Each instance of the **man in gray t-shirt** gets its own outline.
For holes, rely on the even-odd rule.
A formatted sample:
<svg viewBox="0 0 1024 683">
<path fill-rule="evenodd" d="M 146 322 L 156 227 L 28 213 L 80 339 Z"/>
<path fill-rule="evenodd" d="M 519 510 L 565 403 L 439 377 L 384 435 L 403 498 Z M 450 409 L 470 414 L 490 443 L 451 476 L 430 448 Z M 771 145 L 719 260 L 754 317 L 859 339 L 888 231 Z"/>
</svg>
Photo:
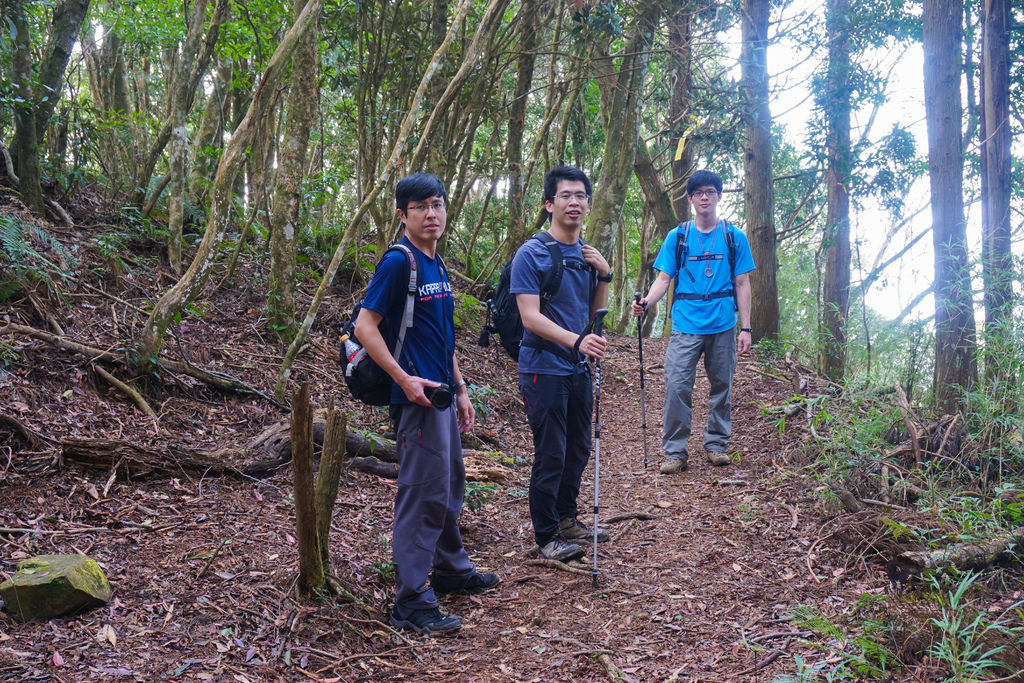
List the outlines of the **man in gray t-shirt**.
<svg viewBox="0 0 1024 683">
<path fill-rule="evenodd" d="M 601 358 L 607 346 L 604 337 L 585 332 L 595 310 L 606 305 L 611 277 L 610 266 L 598 250 L 579 239 L 593 189 L 584 171 L 569 167 L 557 167 L 548 172 L 544 185 L 544 200 L 551 222 L 548 232 L 562 254 L 563 272 L 558 291 L 542 306 L 540 294 L 544 275 L 552 266 L 552 257 L 547 245 L 539 239 L 529 239 L 518 251 L 512 263 L 510 290 L 515 296 L 525 330 L 519 356 L 519 384 L 533 437 L 535 451 L 529 491 L 530 512 L 536 541 L 543 558 L 567 561 L 581 557 L 585 549 L 575 542 L 591 538 L 594 531 L 578 520 L 577 496 L 591 448 L 592 382 L 586 357 Z M 598 541 L 607 540 L 607 532 L 598 530 Z"/>
</svg>

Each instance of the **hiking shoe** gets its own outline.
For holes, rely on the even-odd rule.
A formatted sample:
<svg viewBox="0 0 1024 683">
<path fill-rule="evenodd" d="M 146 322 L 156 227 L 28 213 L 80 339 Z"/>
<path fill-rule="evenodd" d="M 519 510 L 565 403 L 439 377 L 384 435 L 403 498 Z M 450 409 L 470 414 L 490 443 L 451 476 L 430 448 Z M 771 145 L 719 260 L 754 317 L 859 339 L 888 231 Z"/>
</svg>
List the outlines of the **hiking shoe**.
<svg viewBox="0 0 1024 683">
<path fill-rule="evenodd" d="M 397 603 L 393 608 L 389 620 L 389 624 L 397 629 L 410 630 L 422 633 L 451 633 L 457 631 L 461 628 L 461 622 L 457 617 L 442 614 L 437 607 L 422 609 L 416 609 L 404 608 Z"/>
<path fill-rule="evenodd" d="M 715 466 L 725 466 L 730 464 L 731 460 L 727 453 L 718 451 L 707 451 L 706 455 L 707 455 L 708 462 Z"/>
<path fill-rule="evenodd" d="M 685 471 L 688 469 L 688 464 L 686 460 L 674 458 L 666 458 L 662 463 L 659 469 L 661 474 L 673 474 Z"/>
<path fill-rule="evenodd" d="M 564 562 L 568 562 L 572 560 L 581 558 L 585 553 L 584 549 L 577 544 L 568 542 L 560 533 L 546 544 L 540 547 L 540 555 L 542 558 Z"/>
<path fill-rule="evenodd" d="M 430 584 L 435 593 L 444 595 L 457 593 L 466 594 L 478 594 L 492 589 L 498 586 L 500 579 L 496 574 L 490 573 L 479 574 L 475 572 L 469 576 L 459 577 L 447 577 L 435 574 L 431 575 Z"/>
<path fill-rule="evenodd" d="M 567 518 L 562 520 L 559 525 L 559 531 L 564 539 L 571 542 L 579 542 L 581 541 L 589 543 L 593 541 L 594 532 L 592 528 L 583 523 L 577 518 Z M 604 529 L 598 528 L 597 533 L 597 542 L 601 543 L 609 540 L 610 536 Z"/>
</svg>

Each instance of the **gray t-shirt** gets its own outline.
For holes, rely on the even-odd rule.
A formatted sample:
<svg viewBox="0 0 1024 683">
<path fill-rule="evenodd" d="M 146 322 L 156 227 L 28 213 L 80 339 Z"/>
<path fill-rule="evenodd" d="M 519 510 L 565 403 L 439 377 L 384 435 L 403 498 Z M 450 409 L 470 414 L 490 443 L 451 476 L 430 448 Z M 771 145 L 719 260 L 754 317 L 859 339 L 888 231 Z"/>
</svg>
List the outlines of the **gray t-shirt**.
<svg viewBox="0 0 1024 683">
<path fill-rule="evenodd" d="M 559 243 L 564 265 L 560 286 L 547 305 L 541 304 L 541 313 L 563 328 L 578 333 L 584 330 L 590 318 L 590 303 L 595 283 L 595 272 L 587 266 L 583 258 L 581 240 L 572 245 Z M 518 250 L 512 264 L 510 290 L 511 294 L 531 294 L 540 295 L 545 274 L 552 268 L 551 256 L 547 246 L 538 239 L 530 238 Z M 519 372 L 556 375 L 570 375 L 582 369 L 579 362 L 572 362 L 561 355 L 526 345 L 543 339 L 525 329 L 519 357 Z M 571 348 L 559 347 L 565 352 L 574 353 Z"/>
</svg>

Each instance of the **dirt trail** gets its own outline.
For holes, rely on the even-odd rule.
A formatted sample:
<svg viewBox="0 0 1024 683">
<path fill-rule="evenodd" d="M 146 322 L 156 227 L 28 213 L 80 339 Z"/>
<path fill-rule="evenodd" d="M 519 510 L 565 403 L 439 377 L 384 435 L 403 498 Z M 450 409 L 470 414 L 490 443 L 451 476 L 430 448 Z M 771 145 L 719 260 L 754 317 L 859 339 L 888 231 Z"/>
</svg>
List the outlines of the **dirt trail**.
<svg viewBox="0 0 1024 683">
<path fill-rule="evenodd" d="M 704 460 L 698 430 L 705 422 L 706 380 L 698 374 L 690 471 L 669 477 L 658 474 L 664 340 L 646 340 L 649 467 L 643 470 L 635 338 L 615 337 L 603 370 L 601 465 L 601 519 L 634 512 L 643 516 L 608 525 L 613 539 L 600 547 L 598 590 L 590 576 L 529 564 L 532 538 L 524 495 L 529 475 L 530 437 L 515 394 L 512 363 L 471 346 L 469 330 L 459 343 L 466 375 L 499 391 L 487 425 L 524 464 L 515 469 L 515 478 L 481 508 L 463 513 L 466 544 L 480 568 L 500 574 L 502 586 L 481 596 L 446 598 L 441 607 L 461 617 L 464 630 L 448 638 L 397 637 L 380 624 L 391 595 L 388 539 L 394 483 L 361 473 L 348 474 L 339 497 L 332 541 L 334 572 L 371 607 L 367 613 L 349 605 L 295 604 L 291 598 L 296 564 L 289 469 L 264 482 L 192 478 L 116 481 L 104 496 L 106 474 L 75 469 L 0 486 L 0 526 L 40 528 L 43 534 L 0 534 L 3 572 L 29 553 L 85 551 L 103 564 L 115 585 L 116 600 L 104 609 L 48 623 L 20 625 L 0 615 L 0 680 L 309 680 L 603 680 L 614 675 L 633 680 L 763 680 L 794 671 L 794 653 L 813 663 L 829 656 L 800 639 L 815 637 L 789 622 L 794 606 L 811 605 L 826 613 L 844 612 L 867 585 L 809 555 L 820 522 L 798 480 L 779 477 L 773 463 L 783 448 L 759 408 L 780 403 L 793 392 L 788 383 L 756 373 L 749 356 L 741 363 L 734 392 L 733 448 L 741 454 L 740 463 L 717 469 Z M 219 397 L 224 414 L 210 436 L 231 439 L 224 429 L 256 431 L 270 417 Z M 310 352 L 315 401 L 322 405 L 336 391 L 326 343 Z M 585 520 L 591 519 L 592 469 L 587 470 L 579 503 Z M 130 404 L 104 416 L 129 431 Z M 359 415 L 383 423 L 383 414 L 362 410 Z M 110 624 L 117 640 L 96 638 Z M 67 531 L 101 527 L 104 532 Z"/>
</svg>

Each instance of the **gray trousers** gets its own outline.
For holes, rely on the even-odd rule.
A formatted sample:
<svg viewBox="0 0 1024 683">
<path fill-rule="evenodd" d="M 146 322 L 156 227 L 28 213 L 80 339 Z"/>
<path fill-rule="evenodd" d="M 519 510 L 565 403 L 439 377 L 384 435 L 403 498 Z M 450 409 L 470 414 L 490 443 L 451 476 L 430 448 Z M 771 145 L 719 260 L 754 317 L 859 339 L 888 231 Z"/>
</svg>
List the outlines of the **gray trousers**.
<svg viewBox="0 0 1024 683">
<path fill-rule="evenodd" d="M 407 405 L 400 409 L 396 418 L 396 446 L 399 470 L 394 511 L 393 538 L 393 560 L 396 566 L 396 602 L 410 609 L 427 609 L 438 606 L 433 589 L 427 583 L 429 571 L 433 568 L 437 574 L 452 578 L 472 575 L 475 569 L 464 548 L 458 525 L 465 485 L 465 474 L 455 406 L 442 411 L 430 407 Z"/>
<path fill-rule="evenodd" d="M 725 452 L 731 432 L 731 387 L 736 364 L 735 330 L 728 330 L 717 334 L 699 335 L 673 332 L 666 351 L 665 372 L 665 397 L 663 420 L 662 448 L 667 458 L 686 461 L 688 457 L 687 444 L 691 433 L 692 397 L 697 365 L 702 355 L 710 387 L 707 428 L 704 433 L 704 447 L 706 451 Z"/>
</svg>

